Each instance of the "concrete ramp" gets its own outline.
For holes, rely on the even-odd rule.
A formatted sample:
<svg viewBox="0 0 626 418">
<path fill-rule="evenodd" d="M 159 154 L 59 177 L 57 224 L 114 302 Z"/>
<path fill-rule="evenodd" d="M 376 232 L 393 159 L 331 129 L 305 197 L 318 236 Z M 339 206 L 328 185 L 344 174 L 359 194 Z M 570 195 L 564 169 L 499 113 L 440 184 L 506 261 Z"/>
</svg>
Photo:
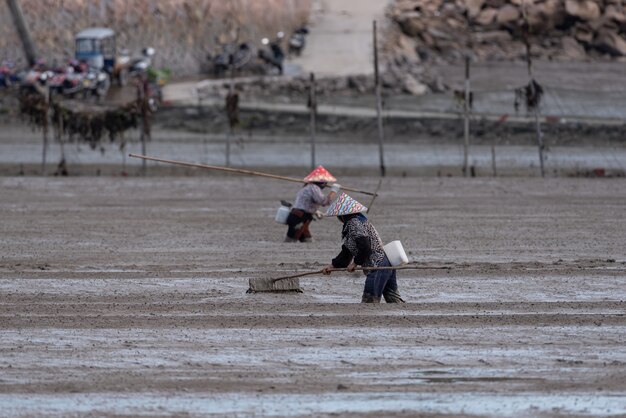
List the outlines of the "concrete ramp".
<svg viewBox="0 0 626 418">
<path fill-rule="evenodd" d="M 384 0 L 315 0 L 307 44 L 300 57 L 295 57 L 288 62 L 298 67 L 304 73 L 314 72 L 318 76 L 339 76 L 369 74 L 373 74 L 373 63 L 372 20 L 378 20 L 380 27 L 383 22 L 385 9 L 388 3 Z"/>
</svg>

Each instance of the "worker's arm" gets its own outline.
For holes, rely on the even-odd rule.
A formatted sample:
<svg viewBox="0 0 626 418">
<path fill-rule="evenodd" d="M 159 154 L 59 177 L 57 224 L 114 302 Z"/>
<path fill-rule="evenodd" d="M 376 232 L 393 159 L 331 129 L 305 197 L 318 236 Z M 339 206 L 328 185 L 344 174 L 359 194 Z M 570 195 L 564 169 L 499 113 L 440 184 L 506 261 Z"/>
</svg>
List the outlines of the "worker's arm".
<svg viewBox="0 0 626 418">
<path fill-rule="evenodd" d="M 342 245 L 341 252 L 332 260 L 331 264 L 327 265 L 323 270 L 323 274 L 330 274 L 333 268 L 345 268 L 350 266 L 353 257 L 351 253 L 345 245 Z"/>
<path fill-rule="evenodd" d="M 312 189 L 311 198 L 313 202 L 319 205 L 323 206 L 327 206 L 333 201 L 337 194 L 340 189 L 340 185 L 333 185 L 329 194 L 325 197 L 320 187 L 315 187 Z"/>
</svg>

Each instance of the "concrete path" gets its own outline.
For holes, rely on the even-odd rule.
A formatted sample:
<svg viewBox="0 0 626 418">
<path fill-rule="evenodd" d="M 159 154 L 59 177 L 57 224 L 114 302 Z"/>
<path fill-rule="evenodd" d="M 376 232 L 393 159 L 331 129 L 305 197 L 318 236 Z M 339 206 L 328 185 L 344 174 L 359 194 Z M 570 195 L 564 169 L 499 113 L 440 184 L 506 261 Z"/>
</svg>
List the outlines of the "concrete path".
<svg viewBox="0 0 626 418">
<path fill-rule="evenodd" d="M 315 0 L 314 5 L 313 15 L 306 47 L 300 57 L 290 60 L 291 64 L 299 67 L 305 73 L 313 72 L 318 76 L 341 76 L 373 73 L 372 20 L 383 21 L 385 8 L 389 2 L 382 0 Z"/>
</svg>

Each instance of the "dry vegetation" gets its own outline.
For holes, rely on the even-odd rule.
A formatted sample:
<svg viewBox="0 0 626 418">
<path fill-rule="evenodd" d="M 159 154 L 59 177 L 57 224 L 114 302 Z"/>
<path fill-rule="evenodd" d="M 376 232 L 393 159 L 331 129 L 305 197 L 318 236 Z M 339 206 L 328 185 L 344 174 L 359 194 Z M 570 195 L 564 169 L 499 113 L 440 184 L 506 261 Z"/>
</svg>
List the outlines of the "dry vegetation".
<svg viewBox="0 0 626 418">
<path fill-rule="evenodd" d="M 153 46 L 158 50 L 157 65 L 170 68 L 181 74 L 193 74 L 198 72 L 206 58 L 207 52 L 218 50 L 218 42 L 231 42 L 235 37 L 237 27 L 241 28 L 240 38 L 257 41 L 264 36 L 270 36 L 281 30 L 288 32 L 308 19 L 311 0 L 131 0 L 21 0 L 22 7 L 40 53 L 47 59 L 61 59 L 73 55 L 73 37 L 76 32 L 91 26 L 107 26 L 115 29 L 119 37 L 119 44 L 135 52 L 146 46 Z M 0 3 L 0 59 L 22 59 L 21 46 L 16 34 L 5 1 Z"/>
</svg>

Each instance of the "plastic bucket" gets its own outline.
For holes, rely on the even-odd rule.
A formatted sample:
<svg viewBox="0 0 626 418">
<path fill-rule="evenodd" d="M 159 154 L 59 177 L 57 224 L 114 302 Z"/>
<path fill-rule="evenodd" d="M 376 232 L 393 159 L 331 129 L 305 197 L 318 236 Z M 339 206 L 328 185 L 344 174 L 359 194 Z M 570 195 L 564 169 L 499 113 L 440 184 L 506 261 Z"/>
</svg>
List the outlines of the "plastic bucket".
<svg viewBox="0 0 626 418">
<path fill-rule="evenodd" d="M 391 266 L 398 266 L 403 265 L 408 263 L 408 258 L 400 241 L 396 240 L 389 243 L 383 247 L 385 253 L 390 262 Z"/>
<path fill-rule="evenodd" d="M 287 219 L 290 213 L 291 209 L 288 207 L 284 206 L 280 206 L 276 214 L 275 219 L 276 222 L 281 224 L 285 224 L 287 223 Z"/>
</svg>

